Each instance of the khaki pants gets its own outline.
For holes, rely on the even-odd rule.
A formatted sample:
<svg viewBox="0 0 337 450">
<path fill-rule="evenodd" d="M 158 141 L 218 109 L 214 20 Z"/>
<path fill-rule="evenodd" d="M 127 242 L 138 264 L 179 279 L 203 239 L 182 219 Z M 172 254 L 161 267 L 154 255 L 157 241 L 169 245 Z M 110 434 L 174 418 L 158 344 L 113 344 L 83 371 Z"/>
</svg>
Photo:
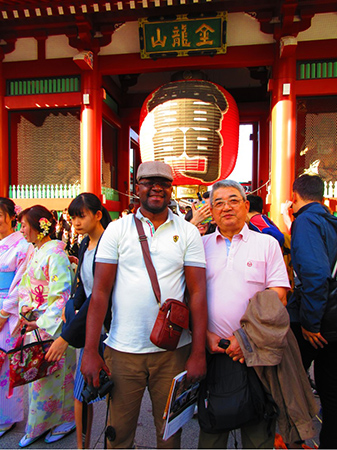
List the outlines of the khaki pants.
<svg viewBox="0 0 337 450">
<path fill-rule="evenodd" d="M 241 432 L 242 448 L 247 449 L 272 449 L 274 446 L 276 420 L 273 421 L 271 426 L 270 433 L 269 432 L 267 421 L 263 421 L 250 425 L 245 425 L 241 427 Z M 229 432 L 213 434 L 206 433 L 201 430 L 200 431 L 198 449 L 226 449 L 229 435 Z"/>
<path fill-rule="evenodd" d="M 138 354 L 119 352 L 107 346 L 104 355 L 105 361 L 111 372 L 111 377 L 114 382 L 113 397 L 110 405 L 109 418 L 109 424 L 115 428 L 117 438 L 112 442 L 108 442 L 108 448 L 133 448 L 134 440 L 141 403 L 145 388 L 148 387 L 152 403 L 152 412 L 156 429 L 157 443 L 157 448 L 180 448 L 181 430 L 166 441 L 162 441 L 162 427 L 164 422 L 162 418 L 173 377 L 184 370 L 186 362 L 189 356 L 191 346 L 187 345 L 174 351 L 162 351 L 154 353 Z"/>
</svg>

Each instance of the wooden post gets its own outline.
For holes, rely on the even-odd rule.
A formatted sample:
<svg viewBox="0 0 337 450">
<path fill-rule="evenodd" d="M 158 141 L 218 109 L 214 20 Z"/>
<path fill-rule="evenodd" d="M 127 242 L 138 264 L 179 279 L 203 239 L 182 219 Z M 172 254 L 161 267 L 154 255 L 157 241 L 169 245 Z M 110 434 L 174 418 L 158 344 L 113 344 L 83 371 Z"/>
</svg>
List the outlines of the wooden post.
<svg viewBox="0 0 337 450">
<path fill-rule="evenodd" d="M 283 230 L 285 230 L 283 219 L 281 213 L 281 205 L 286 200 L 291 198 L 291 187 L 294 179 L 295 171 L 296 131 L 296 97 L 295 92 L 296 70 L 296 51 L 297 43 L 295 38 L 288 36 L 280 39 L 280 53 L 276 56 L 273 68 L 272 93 L 271 128 L 271 186 L 270 211 L 272 220 Z"/>
<path fill-rule="evenodd" d="M 8 191 L 9 185 L 9 160 L 8 137 L 8 115 L 7 111 L 4 106 L 5 88 L 6 85 L 3 73 L 3 63 L 4 55 L 3 50 L 0 49 L 0 196 L 4 197 L 8 197 L 9 193 Z"/>
<path fill-rule="evenodd" d="M 101 197 L 101 151 L 102 141 L 101 137 L 102 131 L 102 101 L 101 78 L 98 66 L 98 61 L 97 54 L 94 54 L 93 70 L 83 70 L 82 75 L 82 85 L 81 89 L 82 95 L 81 122 L 81 192 L 91 192 Z"/>
</svg>

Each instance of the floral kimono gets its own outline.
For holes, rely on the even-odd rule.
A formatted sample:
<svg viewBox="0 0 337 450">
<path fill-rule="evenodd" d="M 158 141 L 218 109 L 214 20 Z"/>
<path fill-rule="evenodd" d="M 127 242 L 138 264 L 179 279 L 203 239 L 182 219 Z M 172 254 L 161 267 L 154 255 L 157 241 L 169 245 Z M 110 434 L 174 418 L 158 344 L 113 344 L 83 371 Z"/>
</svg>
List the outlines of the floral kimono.
<svg viewBox="0 0 337 450">
<path fill-rule="evenodd" d="M 7 351 L 13 347 L 18 335 L 11 335 L 18 320 L 18 287 L 22 277 L 26 269 L 29 256 L 33 251 L 33 246 L 26 241 L 20 232 L 14 232 L 0 241 L 0 310 L 3 309 L 10 315 L 3 328 L 0 332 L 0 348 Z M 0 369 L 0 432 L 9 425 L 23 420 L 23 387 L 15 388 L 13 395 L 10 399 L 7 399 L 9 383 L 9 363 L 3 352 L 2 366 Z"/>
<path fill-rule="evenodd" d="M 62 310 L 69 298 L 72 278 L 72 271 L 69 260 L 64 250 L 64 242 L 56 240 L 52 240 L 45 243 L 40 249 L 36 249 L 30 260 L 27 270 L 22 279 L 19 290 L 20 304 L 20 310 L 25 305 L 34 308 L 33 313 L 38 318 L 36 322 L 42 339 L 56 338 L 60 335 L 62 326 Z M 66 422 L 74 421 L 74 412 L 73 387 L 76 358 L 75 349 L 69 347 L 60 361 L 61 369 L 46 377 L 29 384 L 29 413 L 26 428 L 27 438 L 32 438 L 40 435 L 52 428 Z"/>
</svg>

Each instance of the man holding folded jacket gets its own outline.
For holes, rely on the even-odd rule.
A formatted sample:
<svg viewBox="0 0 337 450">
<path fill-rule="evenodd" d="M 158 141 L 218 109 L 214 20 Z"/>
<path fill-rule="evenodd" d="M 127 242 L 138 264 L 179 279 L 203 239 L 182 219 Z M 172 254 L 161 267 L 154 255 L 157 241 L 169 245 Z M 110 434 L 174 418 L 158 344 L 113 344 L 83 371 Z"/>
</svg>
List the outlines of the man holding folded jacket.
<svg viewBox="0 0 337 450">
<path fill-rule="evenodd" d="M 232 386 L 241 375 L 240 363 L 244 364 L 244 353 L 234 332 L 240 328 L 240 321 L 246 310 L 250 300 L 257 292 L 269 289 L 275 291 L 281 303 L 286 304 L 286 294 L 289 284 L 286 269 L 279 244 L 273 237 L 249 230 L 245 220 L 250 206 L 243 188 L 238 182 L 230 180 L 221 180 L 214 184 L 211 193 L 211 212 L 217 227 L 215 232 L 203 237 L 207 267 L 206 271 L 208 314 L 207 346 L 210 353 L 214 355 L 226 354 L 223 358 L 215 357 L 224 363 L 220 376 L 226 386 Z M 266 420 L 252 423 L 245 423 L 241 426 L 242 414 L 238 412 L 237 406 L 230 395 L 223 401 L 233 405 L 233 411 L 230 411 L 231 419 L 236 417 L 231 428 L 227 431 L 228 423 L 223 423 L 223 429 L 218 430 L 213 426 L 211 430 L 202 426 L 201 417 L 208 414 L 211 409 L 211 401 L 207 397 L 201 405 L 199 393 L 199 422 L 201 426 L 199 448 L 226 448 L 230 429 L 241 428 L 242 448 L 273 448 L 276 422 L 270 427 Z M 221 348 L 220 339 L 227 339 L 230 343 L 227 349 Z M 206 378 L 214 382 L 209 365 Z"/>
</svg>

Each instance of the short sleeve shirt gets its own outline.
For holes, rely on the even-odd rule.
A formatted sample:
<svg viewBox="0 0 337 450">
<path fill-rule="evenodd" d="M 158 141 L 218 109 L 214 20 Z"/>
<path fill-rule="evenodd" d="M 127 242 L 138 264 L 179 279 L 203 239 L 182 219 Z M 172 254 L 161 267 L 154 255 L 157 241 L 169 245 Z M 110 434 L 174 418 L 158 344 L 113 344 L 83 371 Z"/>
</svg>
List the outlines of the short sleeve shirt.
<svg viewBox="0 0 337 450">
<path fill-rule="evenodd" d="M 148 353 L 162 350 L 152 344 L 149 338 L 159 309 L 144 261 L 137 231 L 132 213 L 109 224 L 103 235 L 99 244 L 96 256 L 96 263 L 118 264 L 115 283 L 112 295 L 112 313 L 113 317 L 107 341 L 107 345 L 119 351 L 135 353 Z M 147 237 L 153 264 L 156 270 L 161 292 L 161 301 L 172 298 L 182 301 L 184 297 L 185 285 L 184 266 L 205 267 L 205 260 L 204 251 L 200 235 L 196 227 L 168 210 L 168 220 L 155 230 L 150 220 L 144 217 L 138 209 L 136 215 L 142 221 L 145 233 Z M 178 346 L 186 345 L 191 340 L 188 332 L 184 331 Z"/>
<path fill-rule="evenodd" d="M 218 229 L 212 234 L 203 237 L 207 265 L 206 269 L 207 285 L 208 320 L 208 330 L 222 337 L 230 337 L 240 326 L 240 320 L 246 310 L 249 300 L 256 293 L 271 287 L 281 287 L 290 288 L 285 264 L 280 247 L 277 241 L 271 236 L 257 233 L 248 229 L 246 223 L 241 232 L 233 237 L 228 250 L 228 240 L 222 236 Z"/>
</svg>

